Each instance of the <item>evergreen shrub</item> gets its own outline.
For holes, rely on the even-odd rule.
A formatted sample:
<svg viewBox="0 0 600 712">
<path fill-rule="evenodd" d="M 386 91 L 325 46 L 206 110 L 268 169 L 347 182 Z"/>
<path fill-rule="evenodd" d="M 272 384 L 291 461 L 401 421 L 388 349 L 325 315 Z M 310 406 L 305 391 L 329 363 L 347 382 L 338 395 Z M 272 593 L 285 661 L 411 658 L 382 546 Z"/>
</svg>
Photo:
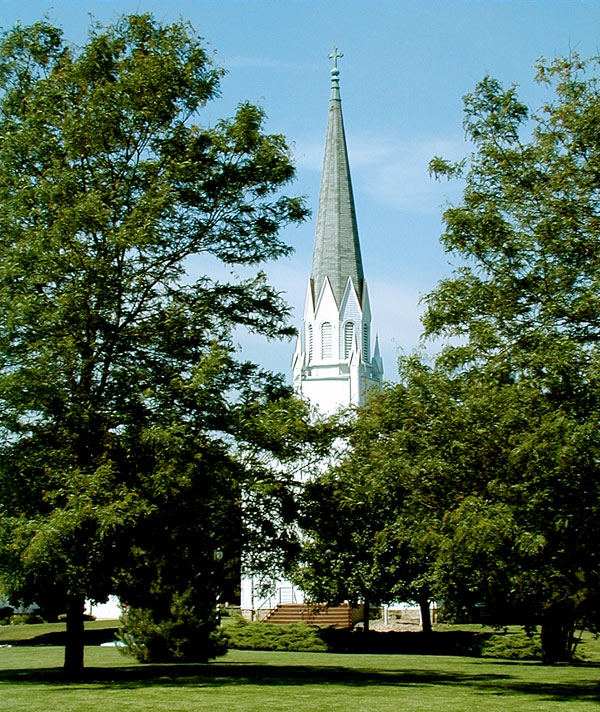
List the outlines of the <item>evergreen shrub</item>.
<svg viewBox="0 0 600 712">
<path fill-rule="evenodd" d="M 493 634 L 486 638 L 481 649 L 481 657 L 506 659 L 515 660 L 541 660 L 541 653 L 542 653 L 540 636 L 536 634 L 529 635 L 522 631 L 511 633 L 499 633 Z"/>
<path fill-rule="evenodd" d="M 181 596 L 174 595 L 169 610 L 162 615 L 151 609 L 130 607 L 122 614 L 118 638 L 124 644 L 121 650 L 126 654 L 130 654 L 142 663 L 187 662 L 204 662 L 224 654 L 227 650 L 227 639 L 222 629 L 216 626 L 214 613 L 203 615 L 191 604 L 185 594 Z"/>
<path fill-rule="evenodd" d="M 229 647 L 234 649 L 282 651 L 317 652 L 328 652 L 328 646 L 322 639 L 318 628 L 301 622 L 284 625 L 278 625 L 261 622 L 249 622 L 241 618 L 233 624 L 227 627 L 225 632 L 229 642 Z"/>
<path fill-rule="evenodd" d="M 33 613 L 23 613 L 21 614 L 15 614 L 9 617 L 9 621 L 11 625 L 32 624 L 40 624 L 46 622 L 40 615 Z"/>
</svg>

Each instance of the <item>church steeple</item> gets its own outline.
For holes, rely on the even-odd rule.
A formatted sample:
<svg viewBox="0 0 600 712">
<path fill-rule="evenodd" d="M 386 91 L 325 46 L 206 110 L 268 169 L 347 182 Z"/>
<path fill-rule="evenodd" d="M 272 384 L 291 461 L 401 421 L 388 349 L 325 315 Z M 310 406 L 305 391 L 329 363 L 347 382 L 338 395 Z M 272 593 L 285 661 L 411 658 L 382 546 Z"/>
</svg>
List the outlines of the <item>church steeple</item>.
<svg viewBox="0 0 600 712">
<path fill-rule="evenodd" d="M 311 274 L 308 284 L 303 321 L 292 363 L 294 388 L 297 394 L 306 399 L 324 414 L 332 414 L 340 408 L 362 404 L 368 390 L 379 385 L 382 379 L 383 367 L 377 339 L 372 352 L 371 311 L 366 282 L 364 278 L 341 107 L 337 61 L 341 55 L 336 47 L 330 56 L 334 63 L 331 73 L 331 88 L 324 160 Z M 254 579 L 244 578 L 242 582 L 241 608 L 253 614 L 258 606 L 263 604 L 256 594 L 260 587 L 254 587 Z M 281 579 L 275 585 L 276 593 L 271 600 L 290 602 L 290 592 L 303 599 L 303 593 Z"/>
<path fill-rule="evenodd" d="M 328 277 L 336 302 L 340 306 L 349 277 L 360 300 L 361 299 L 364 279 L 357 224 L 343 120 L 339 87 L 339 71 L 336 60 L 342 55 L 335 46 L 333 53 L 329 55 L 334 61 L 334 66 L 331 70 L 331 94 L 316 229 L 311 277 L 315 302 L 319 299 L 324 282 Z"/>
<path fill-rule="evenodd" d="M 299 394 L 307 398 L 322 411 L 331 413 L 341 407 L 361 404 L 368 389 L 382 381 L 383 368 L 377 344 L 375 353 L 371 354 L 371 313 L 367 287 L 364 276 L 341 106 L 337 61 L 341 54 L 335 46 L 330 56 L 335 61 L 331 73 L 331 90 L 321 185 L 311 275 L 308 286 L 303 325 L 293 360 L 294 387 Z"/>
</svg>

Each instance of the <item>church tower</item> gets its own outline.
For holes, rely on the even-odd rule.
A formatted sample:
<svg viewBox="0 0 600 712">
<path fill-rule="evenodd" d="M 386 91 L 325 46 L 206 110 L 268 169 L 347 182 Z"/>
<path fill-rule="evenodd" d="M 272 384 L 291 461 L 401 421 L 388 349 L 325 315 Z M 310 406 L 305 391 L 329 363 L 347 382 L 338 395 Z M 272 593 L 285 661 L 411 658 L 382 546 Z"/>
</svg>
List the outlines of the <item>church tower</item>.
<svg viewBox="0 0 600 712">
<path fill-rule="evenodd" d="M 306 297 L 303 324 L 292 363 L 294 388 L 297 393 L 318 407 L 323 414 L 329 414 L 341 407 L 361 404 L 369 388 L 382 381 L 383 366 L 377 341 L 372 351 L 371 313 L 366 281 L 364 276 L 342 113 L 337 60 L 343 55 L 335 48 L 330 56 L 334 63 L 331 73 L 331 92 L 312 266 Z"/>
<path fill-rule="evenodd" d="M 383 376 L 383 367 L 377 340 L 372 351 L 371 312 L 362 262 L 340 99 L 338 59 L 342 56 L 335 47 L 331 55 L 334 65 L 331 71 L 331 94 L 311 273 L 308 285 L 303 321 L 292 363 L 294 388 L 297 394 L 308 400 L 324 414 L 330 414 L 342 407 L 361 404 L 369 388 L 380 384 Z M 273 593 L 262 599 L 256 593 L 260 588 L 252 577 L 243 577 L 241 588 L 241 608 L 246 617 L 261 618 L 263 612 L 275 608 L 280 604 L 303 603 L 304 593 L 283 579 L 273 582 Z"/>
</svg>

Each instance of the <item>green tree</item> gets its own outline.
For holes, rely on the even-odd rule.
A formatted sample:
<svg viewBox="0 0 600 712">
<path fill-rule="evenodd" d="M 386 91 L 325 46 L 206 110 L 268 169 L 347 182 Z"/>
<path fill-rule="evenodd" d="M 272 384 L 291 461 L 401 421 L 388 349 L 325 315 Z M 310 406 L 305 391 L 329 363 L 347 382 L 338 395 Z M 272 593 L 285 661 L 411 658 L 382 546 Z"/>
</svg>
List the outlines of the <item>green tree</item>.
<svg viewBox="0 0 600 712">
<path fill-rule="evenodd" d="M 430 600 L 438 597 L 435 575 L 435 564 L 445 517 L 448 508 L 455 499 L 462 483 L 455 451 L 456 446 L 454 424 L 458 421 L 459 384 L 448 378 L 444 372 L 429 368 L 416 355 L 399 359 L 399 383 L 387 386 L 373 395 L 358 415 L 352 457 L 359 453 L 372 478 L 380 481 L 381 499 L 388 504 L 384 510 L 384 538 L 388 552 L 385 567 L 389 591 L 388 600 L 416 602 L 420 608 L 423 632 L 431 632 Z"/>
<path fill-rule="evenodd" d="M 330 440 L 329 428 L 309 422 L 311 412 L 305 403 L 288 394 L 287 389 L 256 381 L 254 392 L 249 390 L 234 404 L 228 404 L 227 438 L 232 442 L 207 438 L 204 432 L 195 433 L 182 423 L 156 431 L 138 445 L 130 442 L 127 453 L 138 463 L 138 471 L 146 473 L 137 482 L 148 511 L 128 531 L 128 546 L 122 547 L 116 591 L 127 604 L 122 623 L 122 637 L 132 653 L 142 661 L 204 660 L 223 651 L 224 638 L 215 629 L 215 599 L 224 602 L 236 597 L 242 571 L 267 578 L 295 557 L 297 546 L 295 490 L 295 469 L 301 461 L 305 467 L 322 454 Z"/>
<path fill-rule="evenodd" d="M 541 625 L 545 661 L 570 659 L 576 643 L 575 626 L 597 628 L 599 587 L 596 545 L 600 432 L 597 412 L 578 397 L 586 419 L 577 418 L 564 404 L 559 408 L 540 385 L 505 370 L 494 374 L 488 369 L 448 369 L 443 361 L 430 367 L 415 356 L 400 360 L 400 382 L 372 395 L 367 404 L 359 410 L 350 436 L 348 453 L 341 465 L 311 482 L 306 488 L 303 524 L 308 536 L 300 558 L 300 583 L 317 600 L 412 600 L 419 603 L 426 622 L 429 597 L 444 601 L 444 612 L 449 618 L 482 620 L 499 625 L 518 623 L 529 629 Z"/>
<path fill-rule="evenodd" d="M 302 587 L 314 600 L 386 603 L 394 601 L 413 601 L 419 604 L 424 632 L 431 631 L 429 605 L 433 590 L 435 557 L 446 507 L 457 484 L 456 472 L 448 460 L 456 386 L 441 373 L 433 372 L 414 358 L 401 360 L 401 382 L 371 393 L 367 403 L 357 410 L 350 427 L 348 445 L 341 463 L 308 483 L 304 489 L 301 523 L 306 536 L 296 577 Z"/>
<path fill-rule="evenodd" d="M 140 580 L 173 575 L 172 545 L 195 547 L 194 573 L 200 575 L 215 549 L 226 550 L 241 538 L 235 513 L 240 511 L 246 471 L 236 459 L 236 441 L 245 437 L 239 425 L 243 409 L 254 400 L 281 400 L 285 391 L 277 379 L 235 359 L 234 329 L 241 326 L 273 338 L 289 335 L 287 308 L 259 271 L 255 277 L 219 283 L 204 275 L 192 285 L 185 272 L 190 259 L 208 255 L 228 265 L 256 265 L 290 252 L 277 235 L 282 226 L 305 218 L 303 201 L 279 193 L 295 174 L 283 136 L 264 134 L 264 113 L 258 107 L 241 103 L 234 117 L 207 129 L 195 123 L 202 107 L 218 94 L 221 71 L 213 65 L 199 39 L 184 22 L 163 26 L 148 15 L 133 15 L 108 26 L 92 26 L 86 45 L 76 48 L 64 40 L 61 31 L 45 22 L 4 32 L 0 44 L 0 423 L 2 435 L 0 465 L 0 569 L 3 587 L 15 597 L 63 599 L 67 614 L 66 670 L 77 675 L 83 666 L 82 615 L 84 598 L 100 601 L 119 588 L 133 599 L 134 582 L 126 580 L 133 556 L 142 570 L 149 549 L 156 546 L 151 575 L 140 573 Z M 184 600 L 186 593 L 175 586 L 170 593 Z M 208 584 L 198 604 L 207 608 Z"/>
<path fill-rule="evenodd" d="M 436 157 L 430 167 L 436 176 L 463 177 L 465 184 L 462 203 L 446 210 L 443 243 L 464 265 L 426 298 L 425 331 L 427 336 L 460 337 L 459 343 L 445 348 L 439 366 L 467 375 L 471 385 L 463 407 L 486 450 L 497 453 L 488 470 L 479 467 L 479 486 L 468 488 L 478 469 L 468 466 L 464 501 L 449 514 L 449 552 L 446 596 L 457 601 L 467 591 L 490 600 L 495 593 L 526 606 L 542 629 L 544 657 L 549 662 L 570 657 L 573 628 L 578 619 L 594 625 L 598 614 L 598 553 L 591 543 L 598 538 L 600 479 L 597 454 L 600 273 L 599 132 L 600 101 L 599 58 L 584 61 L 576 55 L 539 65 L 537 78 L 554 96 L 534 115 L 518 99 L 515 87 L 505 90 L 497 81 L 486 77 L 465 100 L 465 132 L 474 147 L 469 159 L 453 165 Z M 470 447 L 477 447 L 468 431 L 458 439 Z"/>
<path fill-rule="evenodd" d="M 428 307 L 424 322 L 427 335 L 456 335 L 469 338 L 467 344 L 455 350 L 462 360 L 488 359 L 508 352 L 520 367 L 531 367 L 532 358 L 546 362 L 546 347 L 559 354 L 564 342 L 570 353 L 574 347 L 595 344 L 599 331 L 598 251 L 597 244 L 600 215 L 597 168 L 600 148 L 596 134 L 597 114 L 600 101 L 598 78 L 593 74 L 600 62 L 598 58 L 586 62 L 575 56 L 539 66 L 537 80 L 555 91 L 555 98 L 534 115 L 518 100 L 515 87 L 505 90 L 495 79 L 485 78 L 472 94 L 465 96 L 465 131 L 474 148 L 469 160 L 454 165 L 435 157 L 429 167 L 436 177 L 464 177 L 463 203 L 444 211 L 446 230 L 441 240 L 448 251 L 461 257 L 467 263 L 426 298 Z"/>
<path fill-rule="evenodd" d="M 240 447 L 237 453 L 237 460 L 245 469 L 250 484 L 243 493 L 244 541 L 243 571 L 254 577 L 256 586 L 267 592 L 274 581 L 294 567 L 300 544 L 298 524 L 302 483 L 317 476 L 323 463 L 330 454 L 334 443 L 342 430 L 336 417 L 323 418 L 305 401 L 294 396 L 268 402 L 252 401 L 243 412 L 239 425 L 244 437 L 239 437 Z"/>
<path fill-rule="evenodd" d="M 364 618 L 365 632 L 369 629 L 369 606 L 389 602 L 392 585 L 391 572 L 386 566 L 388 550 L 385 537 L 386 508 L 380 481 L 371 477 L 367 468 L 357 466 L 356 458 L 349 458 L 341 464 L 307 482 L 300 498 L 301 506 L 300 523 L 304 539 L 292 577 L 312 601 L 337 605 L 345 601 L 364 605 Z"/>
<path fill-rule="evenodd" d="M 592 543 L 597 530 L 598 500 L 598 414 L 589 411 L 583 420 L 576 417 L 564 404 L 558 408 L 536 384 L 521 378 L 518 382 L 493 380 L 487 371 L 465 378 L 456 422 L 450 424 L 458 447 L 455 455 L 460 477 L 454 501 L 449 502 L 442 524 L 434 574 L 437 590 L 450 614 L 485 615 L 488 621 L 499 624 L 520 623 L 530 629 L 541 625 L 544 661 L 569 660 L 575 648 L 575 626 L 597 628 L 598 598 L 597 553 Z"/>
</svg>

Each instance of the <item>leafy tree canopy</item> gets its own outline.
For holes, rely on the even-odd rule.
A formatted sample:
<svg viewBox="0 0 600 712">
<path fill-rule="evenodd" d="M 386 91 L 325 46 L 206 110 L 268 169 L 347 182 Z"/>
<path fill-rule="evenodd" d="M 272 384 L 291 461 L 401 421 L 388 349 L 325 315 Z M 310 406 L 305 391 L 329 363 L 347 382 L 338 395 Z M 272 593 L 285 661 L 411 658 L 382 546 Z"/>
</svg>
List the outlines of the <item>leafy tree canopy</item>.
<svg viewBox="0 0 600 712">
<path fill-rule="evenodd" d="M 462 204 L 448 208 L 444 214 L 446 230 L 441 239 L 447 250 L 463 259 L 466 264 L 426 298 L 425 331 L 427 336 L 452 335 L 468 337 L 468 344 L 458 351 L 462 359 L 482 359 L 500 351 L 533 356 L 554 343 L 571 351 L 583 345 L 596 343 L 600 332 L 598 239 L 600 219 L 598 172 L 600 153 L 597 130 L 600 101 L 600 80 L 597 75 L 600 59 L 584 60 L 576 56 L 538 64 L 537 80 L 555 94 L 536 114 L 518 99 L 515 86 L 505 90 L 497 80 L 487 77 L 477 85 L 475 92 L 465 97 L 464 129 L 474 149 L 469 159 L 454 165 L 440 158 L 433 159 L 429 168 L 436 177 L 464 177 L 465 185 Z"/>
<path fill-rule="evenodd" d="M 424 337 L 443 337 L 447 344 L 431 367 L 418 356 L 400 359 L 400 383 L 375 394 L 358 414 L 346 462 L 307 488 L 308 537 L 302 572 L 319 594 L 331 598 L 374 595 L 372 600 L 419 599 L 419 590 L 430 589 L 453 617 L 485 612 L 490 622 L 541 625 L 543 654 L 547 663 L 571 658 L 576 626 L 598 627 L 600 591 L 598 548 L 600 513 L 599 367 L 600 259 L 600 59 L 583 60 L 576 56 L 539 64 L 537 77 L 553 96 L 534 114 L 519 98 L 515 87 L 505 88 L 488 76 L 465 99 L 464 129 L 473 152 L 457 164 L 435 157 L 430 166 L 434 176 L 464 180 L 463 200 L 445 210 L 442 242 L 462 265 L 425 298 Z M 336 516 L 342 520 L 338 537 L 335 527 Z"/>
<path fill-rule="evenodd" d="M 447 249 L 462 259 L 465 265 L 426 298 L 425 335 L 460 337 L 459 345 L 447 346 L 438 363 L 468 381 L 463 408 L 479 415 L 472 423 L 486 451 L 491 444 L 497 455 L 481 462 L 479 487 L 465 488 L 465 498 L 448 518 L 452 555 L 445 569 L 445 580 L 461 587 L 461 595 L 447 594 L 449 599 L 464 600 L 468 589 L 474 595 L 521 602 L 542 625 L 544 655 L 548 661 L 569 657 L 575 620 L 595 627 L 597 620 L 598 553 L 588 543 L 598 537 L 600 478 L 597 463 L 600 271 L 599 135 L 600 99 L 599 58 L 584 60 L 576 55 L 538 64 L 537 79 L 554 94 L 538 112 L 533 113 L 518 99 L 515 86 L 506 90 L 495 80 L 486 77 L 465 100 L 465 131 L 474 148 L 468 160 L 452 165 L 436 157 L 430 165 L 434 175 L 465 178 L 463 201 L 444 212 L 446 231 L 442 238 Z M 472 440 L 467 431 L 455 437 L 464 444 Z"/>
<path fill-rule="evenodd" d="M 84 597 L 100 600 L 119 589 L 134 602 L 143 597 L 135 583 L 149 579 L 144 562 L 189 609 L 193 601 L 177 582 L 173 556 L 179 551 L 183 563 L 204 586 L 196 601 L 203 617 L 214 594 L 206 562 L 217 547 L 238 558 L 243 528 L 242 501 L 248 470 L 236 455 L 248 443 L 270 449 L 270 442 L 258 443 L 250 414 L 290 397 L 280 379 L 235 359 L 233 331 L 238 325 L 273 338 L 292 334 L 287 307 L 257 267 L 290 252 L 279 236 L 281 226 L 301 221 L 307 213 L 301 199 L 280 194 L 295 173 L 284 137 L 265 133 L 263 109 L 243 102 L 234 116 L 208 128 L 197 123 L 202 107 L 218 95 L 221 73 L 190 26 L 182 22 L 163 26 L 148 15 L 132 15 L 108 26 L 92 25 L 86 45 L 76 47 L 64 40 L 61 30 L 45 22 L 6 31 L 0 40 L 0 223 L 0 501 L 1 573 L 4 588 L 16 596 L 41 601 L 46 596 L 67 606 L 69 632 L 80 641 L 67 646 L 66 666 L 77 672 L 82 663 L 80 624 Z M 208 254 L 228 265 L 257 265 L 256 277 L 220 283 L 205 274 L 192 285 L 185 272 L 189 258 Z"/>
</svg>

